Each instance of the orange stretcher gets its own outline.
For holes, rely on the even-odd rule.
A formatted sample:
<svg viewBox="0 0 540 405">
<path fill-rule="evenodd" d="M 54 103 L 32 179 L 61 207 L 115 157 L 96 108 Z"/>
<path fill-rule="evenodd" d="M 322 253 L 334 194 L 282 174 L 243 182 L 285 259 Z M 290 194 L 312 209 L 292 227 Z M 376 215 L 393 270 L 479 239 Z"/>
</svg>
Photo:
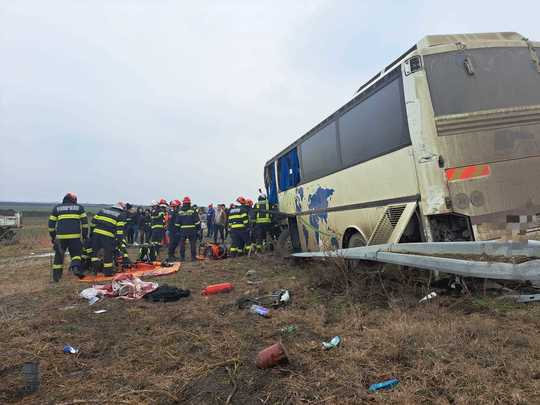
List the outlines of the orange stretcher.
<svg viewBox="0 0 540 405">
<path fill-rule="evenodd" d="M 116 276 L 120 274 L 131 274 L 139 278 L 161 276 L 173 274 L 180 270 L 180 262 L 172 263 L 172 266 L 165 267 L 161 267 L 160 263 L 158 262 L 151 263 L 137 262 L 132 267 L 125 269 L 121 272 L 119 272 L 112 276 L 107 276 L 100 274 L 96 275 L 90 274 L 79 279 L 80 282 L 93 283 L 111 281 Z"/>
</svg>

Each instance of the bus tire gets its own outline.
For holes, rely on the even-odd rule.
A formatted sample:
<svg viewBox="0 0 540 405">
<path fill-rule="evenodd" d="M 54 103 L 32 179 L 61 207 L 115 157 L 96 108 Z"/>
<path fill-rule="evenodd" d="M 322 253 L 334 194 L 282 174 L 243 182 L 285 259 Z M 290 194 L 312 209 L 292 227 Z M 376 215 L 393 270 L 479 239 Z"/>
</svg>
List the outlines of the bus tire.
<svg viewBox="0 0 540 405">
<path fill-rule="evenodd" d="M 276 243 L 275 253 L 281 257 L 289 257 L 293 252 L 293 247 L 290 232 L 288 229 L 284 229 L 280 234 Z"/>
<path fill-rule="evenodd" d="M 363 270 L 374 271 L 379 271 L 383 268 L 383 263 L 365 260 L 355 260 L 351 259 L 347 261 L 347 266 L 348 270 L 359 271 Z M 368 245 L 360 232 L 356 232 L 348 238 L 347 248 L 363 247 Z"/>
</svg>

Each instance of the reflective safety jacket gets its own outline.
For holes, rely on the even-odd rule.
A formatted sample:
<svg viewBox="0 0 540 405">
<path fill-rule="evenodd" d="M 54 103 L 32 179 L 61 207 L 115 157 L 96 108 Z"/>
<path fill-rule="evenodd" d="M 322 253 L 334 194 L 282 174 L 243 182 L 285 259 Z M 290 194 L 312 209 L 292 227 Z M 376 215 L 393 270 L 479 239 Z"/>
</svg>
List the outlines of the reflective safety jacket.
<svg viewBox="0 0 540 405">
<path fill-rule="evenodd" d="M 92 225 L 93 233 L 103 235 L 112 238 L 116 238 L 119 243 L 124 239 L 124 230 L 126 223 L 126 213 L 122 210 L 115 207 L 100 210 L 92 219 Z"/>
<path fill-rule="evenodd" d="M 242 230 L 246 229 L 249 225 L 249 207 L 243 205 L 233 207 L 229 210 L 228 221 L 228 225 L 231 230 L 237 229 Z"/>
<path fill-rule="evenodd" d="M 255 219 L 255 224 L 271 223 L 271 217 L 269 212 L 270 208 L 269 204 L 267 200 L 263 200 L 257 202 L 254 207 Z"/>
<path fill-rule="evenodd" d="M 63 203 L 55 206 L 52 211 L 48 223 L 48 230 L 52 239 L 86 239 L 88 235 L 88 220 L 84 209 L 81 205 L 72 203 Z"/>
<path fill-rule="evenodd" d="M 153 208 L 151 212 L 151 229 L 163 229 L 165 226 L 165 214 L 164 210 L 160 207 L 156 207 L 158 208 Z"/>
<path fill-rule="evenodd" d="M 196 210 L 186 203 L 177 214 L 175 220 L 175 225 L 176 229 L 183 230 L 190 230 L 190 229 L 194 230 L 200 228 L 200 220 L 199 215 Z"/>
</svg>

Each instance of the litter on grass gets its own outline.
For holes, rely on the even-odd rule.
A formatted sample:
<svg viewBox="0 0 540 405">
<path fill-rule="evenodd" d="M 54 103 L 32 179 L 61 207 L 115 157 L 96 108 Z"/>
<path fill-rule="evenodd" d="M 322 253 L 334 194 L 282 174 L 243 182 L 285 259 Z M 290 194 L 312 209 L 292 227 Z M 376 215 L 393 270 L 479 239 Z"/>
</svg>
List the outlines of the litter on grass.
<svg viewBox="0 0 540 405">
<path fill-rule="evenodd" d="M 432 292 L 430 293 L 419 300 L 419 304 L 420 303 L 426 302 L 436 297 L 437 296 L 436 292 Z"/>
<path fill-rule="evenodd" d="M 259 368 L 264 369 L 273 367 L 279 364 L 287 363 L 289 360 L 287 352 L 284 346 L 280 343 L 275 343 L 275 344 L 264 349 L 257 354 L 256 361 L 256 366 Z"/>
<path fill-rule="evenodd" d="M 341 343 L 342 340 L 340 336 L 335 336 L 328 342 L 322 342 L 323 351 L 324 350 L 329 350 L 338 347 Z"/>
<path fill-rule="evenodd" d="M 99 310 L 94 311 L 95 314 L 101 314 L 107 312 L 107 310 L 103 309 Z"/>
<path fill-rule="evenodd" d="M 400 380 L 396 379 L 391 379 L 378 383 L 373 384 L 369 387 L 368 392 L 373 393 L 380 390 L 387 389 L 391 389 L 398 385 Z"/>
<path fill-rule="evenodd" d="M 65 345 L 63 349 L 63 352 L 67 354 L 75 354 L 79 353 L 79 349 L 73 347 L 69 345 Z"/>
</svg>

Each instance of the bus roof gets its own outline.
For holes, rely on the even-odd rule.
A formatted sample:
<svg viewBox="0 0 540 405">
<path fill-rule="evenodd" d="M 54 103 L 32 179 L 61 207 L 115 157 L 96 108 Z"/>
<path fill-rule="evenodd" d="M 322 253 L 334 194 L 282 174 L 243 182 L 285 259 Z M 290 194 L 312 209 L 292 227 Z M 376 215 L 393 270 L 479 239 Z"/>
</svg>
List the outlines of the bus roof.
<svg viewBox="0 0 540 405">
<path fill-rule="evenodd" d="M 416 44 L 388 65 L 380 72 L 366 82 L 355 92 L 354 96 L 338 109 L 313 127 L 303 135 L 278 153 L 266 162 L 265 166 L 285 154 L 315 131 L 324 126 L 337 115 L 347 106 L 366 92 L 376 83 L 388 74 L 414 51 L 441 45 L 460 43 L 464 43 L 472 41 L 519 41 L 525 39 L 522 35 L 516 32 L 496 32 L 492 33 L 474 33 L 456 34 L 428 35 L 424 37 Z"/>
</svg>

